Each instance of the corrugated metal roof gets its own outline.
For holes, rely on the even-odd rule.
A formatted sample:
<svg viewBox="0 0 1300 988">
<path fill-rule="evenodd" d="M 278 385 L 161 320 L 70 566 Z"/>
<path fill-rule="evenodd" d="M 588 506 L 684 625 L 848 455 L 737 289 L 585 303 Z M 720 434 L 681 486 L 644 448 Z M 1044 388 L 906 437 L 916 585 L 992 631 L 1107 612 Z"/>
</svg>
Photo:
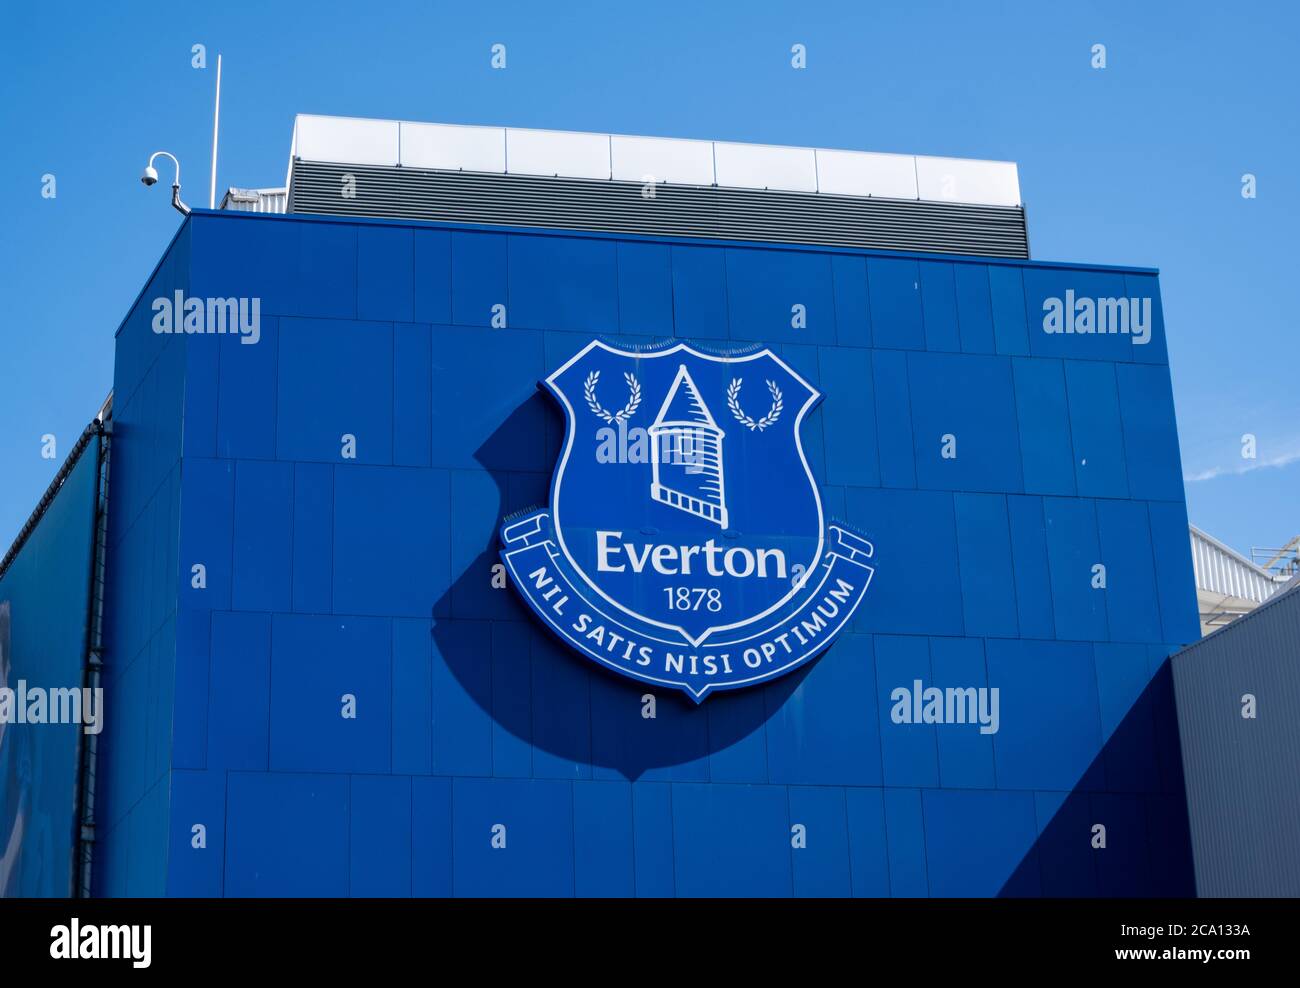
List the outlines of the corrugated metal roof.
<svg viewBox="0 0 1300 988">
<path fill-rule="evenodd" d="M 287 212 L 288 189 L 283 188 L 245 189 L 230 187 L 223 197 L 219 209 L 226 210 L 278 214 Z"/>
<path fill-rule="evenodd" d="M 1207 591 L 1260 604 L 1272 597 L 1284 581 L 1194 526 L 1189 526 L 1197 591 Z"/>
</svg>

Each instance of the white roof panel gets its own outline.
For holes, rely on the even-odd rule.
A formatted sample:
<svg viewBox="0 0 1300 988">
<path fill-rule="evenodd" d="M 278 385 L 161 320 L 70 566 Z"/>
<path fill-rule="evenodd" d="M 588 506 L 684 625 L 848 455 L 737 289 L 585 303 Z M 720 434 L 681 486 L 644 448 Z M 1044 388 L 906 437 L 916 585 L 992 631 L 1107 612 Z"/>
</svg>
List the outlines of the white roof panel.
<svg viewBox="0 0 1300 988">
<path fill-rule="evenodd" d="M 902 199 L 917 199 L 916 160 L 913 156 L 819 149 L 816 153 L 818 173 L 818 192 L 830 194 L 865 197 L 866 196 Z"/>
<path fill-rule="evenodd" d="M 650 179 L 673 184 L 778 190 L 848 196 L 943 201 L 1005 207 L 1021 205 L 1017 166 L 1013 162 L 887 154 L 853 151 L 545 130 L 471 126 L 309 115 L 296 117 L 291 157 L 313 161 L 642 182 Z"/>
<path fill-rule="evenodd" d="M 506 160 L 506 133 L 504 128 L 401 122 L 400 127 L 400 162 L 405 167 L 504 173 Z"/>
<path fill-rule="evenodd" d="M 506 132 L 506 173 L 596 179 L 610 179 L 610 135 L 570 132 L 508 128 Z"/>
</svg>

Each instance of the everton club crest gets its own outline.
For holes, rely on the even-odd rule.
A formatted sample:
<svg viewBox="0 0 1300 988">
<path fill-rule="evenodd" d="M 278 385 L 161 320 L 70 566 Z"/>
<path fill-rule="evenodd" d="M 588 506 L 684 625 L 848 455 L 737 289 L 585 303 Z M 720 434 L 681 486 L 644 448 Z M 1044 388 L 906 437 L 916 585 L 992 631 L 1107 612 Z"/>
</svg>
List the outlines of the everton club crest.
<svg viewBox="0 0 1300 988">
<path fill-rule="evenodd" d="M 503 560 L 516 587 L 539 617 L 572 648 L 616 672 L 654 685 L 680 688 L 699 703 L 710 691 L 754 685 L 789 672 L 823 651 L 855 612 L 871 580 L 873 547 L 863 536 L 827 519 L 800 440 L 800 426 L 822 395 L 768 349 L 731 357 L 700 352 L 681 342 L 633 352 L 593 340 L 543 382 L 566 413 L 566 440 L 552 482 L 550 507 L 505 522 L 501 531 Z"/>
</svg>

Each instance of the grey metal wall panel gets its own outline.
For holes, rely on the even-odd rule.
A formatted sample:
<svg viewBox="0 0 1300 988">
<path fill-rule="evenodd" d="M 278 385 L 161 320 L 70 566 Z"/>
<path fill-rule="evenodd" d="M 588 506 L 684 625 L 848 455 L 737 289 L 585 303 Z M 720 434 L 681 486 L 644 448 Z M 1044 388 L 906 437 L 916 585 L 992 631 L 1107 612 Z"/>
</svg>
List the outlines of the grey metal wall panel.
<svg viewBox="0 0 1300 988">
<path fill-rule="evenodd" d="M 1173 656 L 1172 662 L 1198 891 L 1201 896 L 1300 896 L 1300 587 L 1280 594 L 1249 615 Z M 1256 718 L 1242 717 L 1244 694 L 1256 697 Z"/>
<path fill-rule="evenodd" d="M 1024 209 L 1019 208 L 714 187 L 659 184 L 652 199 L 644 197 L 641 183 L 537 176 L 508 175 L 294 161 L 289 194 L 289 212 L 351 216 L 380 217 L 724 239 L 1025 258 L 1029 256 Z M 343 195 L 347 175 L 353 196 Z"/>
</svg>

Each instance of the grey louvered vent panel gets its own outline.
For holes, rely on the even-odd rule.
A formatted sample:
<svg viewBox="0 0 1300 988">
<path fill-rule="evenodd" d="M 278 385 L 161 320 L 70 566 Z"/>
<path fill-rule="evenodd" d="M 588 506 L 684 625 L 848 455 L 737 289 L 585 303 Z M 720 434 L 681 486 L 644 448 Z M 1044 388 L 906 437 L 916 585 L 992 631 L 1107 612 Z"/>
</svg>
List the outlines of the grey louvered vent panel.
<svg viewBox="0 0 1300 988">
<path fill-rule="evenodd" d="M 658 186 L 653 199 L 644 198 L 639 183 L 294 161 L 288 211 L 295 213 L 394 218 L 801 244 L 1028 258 L 1028 243 L 1024 212 L 1020 207 L 999 207 L 697 186 Z M 344 175 L 354 176 L 355 197 L 344 198 Z"/>
</svg>

